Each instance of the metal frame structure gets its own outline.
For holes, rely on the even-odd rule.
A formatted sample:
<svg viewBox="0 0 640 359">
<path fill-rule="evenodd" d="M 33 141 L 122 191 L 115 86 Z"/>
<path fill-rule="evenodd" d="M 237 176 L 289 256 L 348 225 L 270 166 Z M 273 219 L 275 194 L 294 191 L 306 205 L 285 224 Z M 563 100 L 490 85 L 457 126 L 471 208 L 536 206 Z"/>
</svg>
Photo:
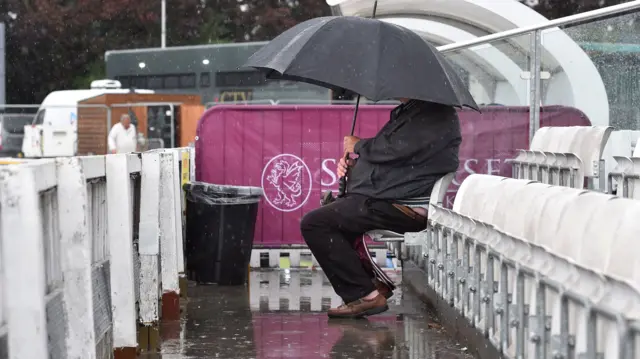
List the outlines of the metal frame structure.
<svg viewBox="0 0 640 359">
<path fill-rule="evenodd" d="M 531 79 L 529 86 L 530 100 L 530 130 L 529 137 L 531 142 L 535 133 L 540 127 L 541 76 L 541 61 L 543 49 L 542 38 L 542 31 L 568 25 L 576 25 L 595 20 L 599 20 L 613 16 L 625 14 L 640 10 L 640 0 L 636 0 L 630 2 L 582 13 L 553 20 L 532 26 L 523 27 L 452 44 L 444 45 L 437 48 L 444 54 L 452 52 L 492 43 L 498 41 L 512 39 L 516 37 L 529 34 L 531 43 L 530 48 L 531 56 L 529 60 L 529 64 Z"/>
</svg>

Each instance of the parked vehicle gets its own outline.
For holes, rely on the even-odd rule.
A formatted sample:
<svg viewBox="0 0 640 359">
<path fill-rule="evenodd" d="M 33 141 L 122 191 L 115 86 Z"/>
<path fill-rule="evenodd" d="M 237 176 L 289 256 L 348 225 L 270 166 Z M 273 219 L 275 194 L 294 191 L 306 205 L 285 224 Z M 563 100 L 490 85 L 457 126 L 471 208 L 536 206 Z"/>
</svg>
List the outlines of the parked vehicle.
<svg viewBox="0 0 640 359">
<path fill-rule="evenodd" d="M 200 96 L 191 94 L 143 94 L 131 92 L 124 94 L 115 94 L 111 93 L 99 95 L 79 102 L 78 118 L 77 155 L 95 155 L 106 154 L 108 149 L 107 138 L 112 126 L 118 123 L 123 114 L 128 114 L 136 128 L 138 136 L 139 149 L 183 147 L 194 141 L 195 137 L 197 122 L 204 111 Z"/>
<path fill-rule="evenodd" d="M 79 103 L 90 98 L 106 94 L 125 94 L 129 93 L 144 94 L 154 94 L 153 90 L 136 90 L 122 89 L 119 81 L 105 80 L 100 80 L 92 82 L 90 90 L 71 90 L 55 91 L 46 96 L 36 114 L 32 124 L 24 127 L 24 140 L 22 144 L 22 153 L 29 158 L 68 156 L 73 156 L 77 154 L 78 145 L 77 141 L 78 121 L 78 111 Z M 100 107 L 105 119 L 108 111 L 106 107 Z"/>
<path fill-rule="evenodd" d="M 34 118 L 34 114 L 4 114 L 0 114 L 0 157 L 22 157 L 22 145 L 24 136 L 25 126 L 31 124 Z"/>
</svg>

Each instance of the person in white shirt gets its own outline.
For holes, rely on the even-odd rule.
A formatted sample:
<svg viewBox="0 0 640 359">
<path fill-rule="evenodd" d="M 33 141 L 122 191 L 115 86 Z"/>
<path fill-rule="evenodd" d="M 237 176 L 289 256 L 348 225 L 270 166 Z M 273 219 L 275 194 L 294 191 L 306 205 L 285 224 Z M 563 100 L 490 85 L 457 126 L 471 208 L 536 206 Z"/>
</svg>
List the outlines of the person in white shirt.
<svg viewBox="0 0 640 359">
<path fill-rule="evenodd" d="M 131 122 L 130 116 L 124 113 L 121 117 L 120 122 L 113 126 L 108 136 L 108 148 L 110 153 L 126 153 L 135 152 L 137 149 L 137 138 L 135 126 Z"/>
</svg>

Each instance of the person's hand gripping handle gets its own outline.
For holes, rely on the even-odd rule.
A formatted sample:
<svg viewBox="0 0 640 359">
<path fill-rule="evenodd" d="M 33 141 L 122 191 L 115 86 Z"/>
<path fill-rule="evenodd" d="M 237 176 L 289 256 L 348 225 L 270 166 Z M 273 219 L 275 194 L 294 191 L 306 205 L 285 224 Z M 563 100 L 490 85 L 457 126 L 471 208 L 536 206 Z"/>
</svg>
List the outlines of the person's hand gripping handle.
<svg viewBox="0 0 640 359">
<path fill-rule="evenodd" d="M 344 196 L 346 192 L 346 189 L 348 173 L 349 168 L 355 164 L 354 160 L 350 158 L 350 154 L 355 151 L 355 146 L 360 140 L 360 138 L 353 136 L 346 136 L 343 143 L 344 155 L 340 160 L 338 164 L 339 189 L 338 196 L 339 198 Z"/>
<path fill-rule="evenodd" d="M 349 158 L 349 153 L 345 153 L 345 155 L 339 160 L 338 165 L 337 172 L 339 179 L 339 189 L 338 196 L 339 198 L 344 196 L 346 192 L 346 188 L 347 182 L 346 180 L 348 175 L 349 167 L 353 166 L 354 160 Z"/>
</svg>

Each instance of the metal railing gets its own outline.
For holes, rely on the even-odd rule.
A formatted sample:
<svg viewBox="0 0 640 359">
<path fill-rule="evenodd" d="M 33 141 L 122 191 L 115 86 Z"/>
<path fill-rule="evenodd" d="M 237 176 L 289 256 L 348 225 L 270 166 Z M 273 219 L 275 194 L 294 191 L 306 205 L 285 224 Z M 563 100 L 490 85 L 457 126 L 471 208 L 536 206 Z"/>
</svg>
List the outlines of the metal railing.
<svg viewBox="0 0 640 359">
<path fill-rule="evenodd" d="M 462 50 L 481 51 L 487 51 L 480 45 L 490 45 L 502 41 L 512 41 L 519 37 L 519 42 L 524 41 L 523 35 L 528 37 L 529 47 L 525 52 L 525 61 L 519 58 L 515 63 L 526 62 L 519 65 L 520 67 L 529 69 L 516 74 L 519 78 L 508 79 L 513 83 L 517 84 L 521 80 L 528 80 L 527 88 L 526 101 L 530 109 L 530 125 L 529 140 L 533 139 L 533 135 L 540 127 L 540 111 L 543 87 L 540 80 L 548 80 L 552 74 L 547 71 L 543 71 L 543 55 L 545 51 L 543 35 L 549 36 L 545 30 L 555 29 L 562 27 L 581 25 L 595 21 L 608 19 L 612 17 L 625 15 L 640 10 L 640 0 L 625 3 L 544 22 L 540 24 L 518 28 L 451 44 L 437 47 L 446 56 L 450 56 Z M 593 120 L 598 120 L 595 115 L 584 112 Z M 606 92 L 601 90 L 600 94 L 608 101 Z M 502 55 L 509 57 L 504 51 Z M 570 67 L 575 65 L 569 62 Z M 585 110 L 577 106 L 581 110 Z"/>
<path fill-rule="evenodd" d="M 272 106 L 281 105 L 355 105 L 355 100 L 324 100 L 285 98 L 280 99 L 265 99 L 230 102 L 207 102 L 204 107 L 208 109 L 214 106 L 223 105 L 274 105 Z M 401 102 L 393 100 L 382 100 L 384 101 L 372 102 L 367 102 L 361 101 L 361 105 L 397 105 Z"/>
<path fill-rule="evenodd" d="M 518 28 L 484 36 L 475 39 L 444 45 L 437 47 L 440 52 L 445 53 L 457 50 L 464 49 L 479 45 L 488 44 L 496 41 L 503 40 L 552 28 L 569 25 L 576 25 L 594 20 L 600 20 L 615 15 L 619 15 L 635 11 L 640 9 L 640 0 L 636 0 L 621 4 L 611 6 L 574 15 L 564 17 L 535 25 Z"/>
</svg>

